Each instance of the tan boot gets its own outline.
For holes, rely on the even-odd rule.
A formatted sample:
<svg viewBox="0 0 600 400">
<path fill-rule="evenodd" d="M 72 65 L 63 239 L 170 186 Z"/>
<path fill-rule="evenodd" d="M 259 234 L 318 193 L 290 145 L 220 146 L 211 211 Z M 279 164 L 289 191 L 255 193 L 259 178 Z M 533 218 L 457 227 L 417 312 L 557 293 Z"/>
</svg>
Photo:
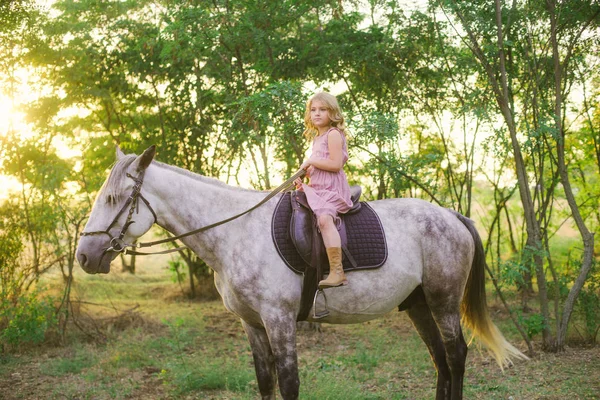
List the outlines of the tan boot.
<svg viewBox="0 0 600 400">
<path fill-rule="evenodd" d="M 338 247 L 336 248 L 332 247 L 326 249 L 329 261 L 330 267 L 330 272 L 327 278 L 319 282 L 319 288 L 335 287 L 349 284 L 343 271 L 342 260 L 342 249 Z"/>
</svg>

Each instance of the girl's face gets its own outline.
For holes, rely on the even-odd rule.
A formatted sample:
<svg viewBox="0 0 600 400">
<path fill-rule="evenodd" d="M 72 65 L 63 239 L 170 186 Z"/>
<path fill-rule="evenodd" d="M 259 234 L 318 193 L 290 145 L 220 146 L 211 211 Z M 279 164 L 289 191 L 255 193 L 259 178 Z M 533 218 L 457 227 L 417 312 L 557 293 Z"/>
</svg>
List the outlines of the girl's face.
<svg viewBox="0 0 600 400">
<path fill-rule="evenodd" d="M 318 128 L 326 128 L 330 126 L 331 121 L 329 116 L 329 112 L 328 108 L 325 103 L 318 100 L 314 100 L 311 104 L 310 112 L 311 122 Z"/>
</svg>

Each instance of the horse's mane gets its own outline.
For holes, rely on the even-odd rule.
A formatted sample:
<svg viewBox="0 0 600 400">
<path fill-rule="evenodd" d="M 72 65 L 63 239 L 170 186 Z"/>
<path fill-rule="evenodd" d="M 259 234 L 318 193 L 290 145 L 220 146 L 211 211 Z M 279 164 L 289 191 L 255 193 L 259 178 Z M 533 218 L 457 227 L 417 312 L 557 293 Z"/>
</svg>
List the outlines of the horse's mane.
<svg viewBox="0 0 600 400">
<path fill-rule="evenodd" d="M 182 168 L 157 161 L 153 160 L 152 164 L 165 169 L 172 171 L 176 173 L 210 185 L 231 189 L 238 191 L 256 192 L 256 190 L 243 188 L 235 186 L 232 186 L 215 178 L 204 176 Z"/>
<path fill-rule="evenodd" d="M 122 187 L 123 181 L 126 177 L 126 171 L 136 158 L 137 156 L 133 154 L 129 155 L 126 155 L 119 158 L 111 169 L 109 176 L 100 190 L 99 197 L 103 196 L 113 204 L 117 204 L 120 200 L 121 194 L 120 188 Z"/>
<path fill-rule="evenodd" d="M 111 169 L 109 176 L 102 188 L 101 187 L 100 196 L 105 196 L 107 200 L 115 204 L 119 202 L 122 194 L 120 189 L 123 185 L 123 181 L 126 177 L 127 170 L 137 157 L 134 153 L 119 158 Z M 151 164 L 161 168 L 166 169 L 189 178 L 214 186 L 249 192 L 256 192 L 255 190 L 242 188 L 229 185 L 214 178 L 206 177 L 178 167 L 153 160 Z"/>
</svg>

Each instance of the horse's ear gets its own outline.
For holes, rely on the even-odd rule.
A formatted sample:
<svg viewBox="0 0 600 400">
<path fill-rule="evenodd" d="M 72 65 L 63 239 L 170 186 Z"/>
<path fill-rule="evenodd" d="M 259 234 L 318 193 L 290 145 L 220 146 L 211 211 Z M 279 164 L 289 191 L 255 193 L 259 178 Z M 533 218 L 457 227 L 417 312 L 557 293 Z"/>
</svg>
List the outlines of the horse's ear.
<svg viewBox="0 0 600 400">
<path fill-rule="evenodd" d="M 156 152 L 156 148 L 154 144 L 148 148 L 139 156 L 137 158 L 132 165 L 136 171 L 140 172 L 144 170 L 149 166 L 153 159 Z"/>
<path fill-rule="evenodd" d="M 125 156 L 124 152 L 122 151 L 118 145 L 116 147 L 116 159 L 118 160 Z"/>
</svg>

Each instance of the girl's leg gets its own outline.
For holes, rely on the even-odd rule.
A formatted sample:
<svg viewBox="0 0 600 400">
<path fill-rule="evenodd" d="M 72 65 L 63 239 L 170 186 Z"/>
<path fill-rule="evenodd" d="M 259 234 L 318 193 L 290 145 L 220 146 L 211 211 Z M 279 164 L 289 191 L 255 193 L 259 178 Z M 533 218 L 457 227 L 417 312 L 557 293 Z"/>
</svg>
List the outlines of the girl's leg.
<svg viewBox="0 0 600 400">
<path fill-rule="evenodd" d="M 337 228 L 331 215 L 320 215 L 318 218 L 319 227 L 321 232 L 328 256 L 330 268 L 330 272 L 327 278 L 319 282 L 319 288 L 334 287 L 342 285 L 346 285 L 348 282 L 344 273 L 342 263 L 341 239 Z"/>
<path fill-rule="evenodd" d="M 320 229 L 323 239 L 326 248 L 335 247 L 341 247 L 341 239 L 338 231 L 333 219 L 332 215 L 319 215 L 318 218 L 319 229 Z"/>
</svg>

